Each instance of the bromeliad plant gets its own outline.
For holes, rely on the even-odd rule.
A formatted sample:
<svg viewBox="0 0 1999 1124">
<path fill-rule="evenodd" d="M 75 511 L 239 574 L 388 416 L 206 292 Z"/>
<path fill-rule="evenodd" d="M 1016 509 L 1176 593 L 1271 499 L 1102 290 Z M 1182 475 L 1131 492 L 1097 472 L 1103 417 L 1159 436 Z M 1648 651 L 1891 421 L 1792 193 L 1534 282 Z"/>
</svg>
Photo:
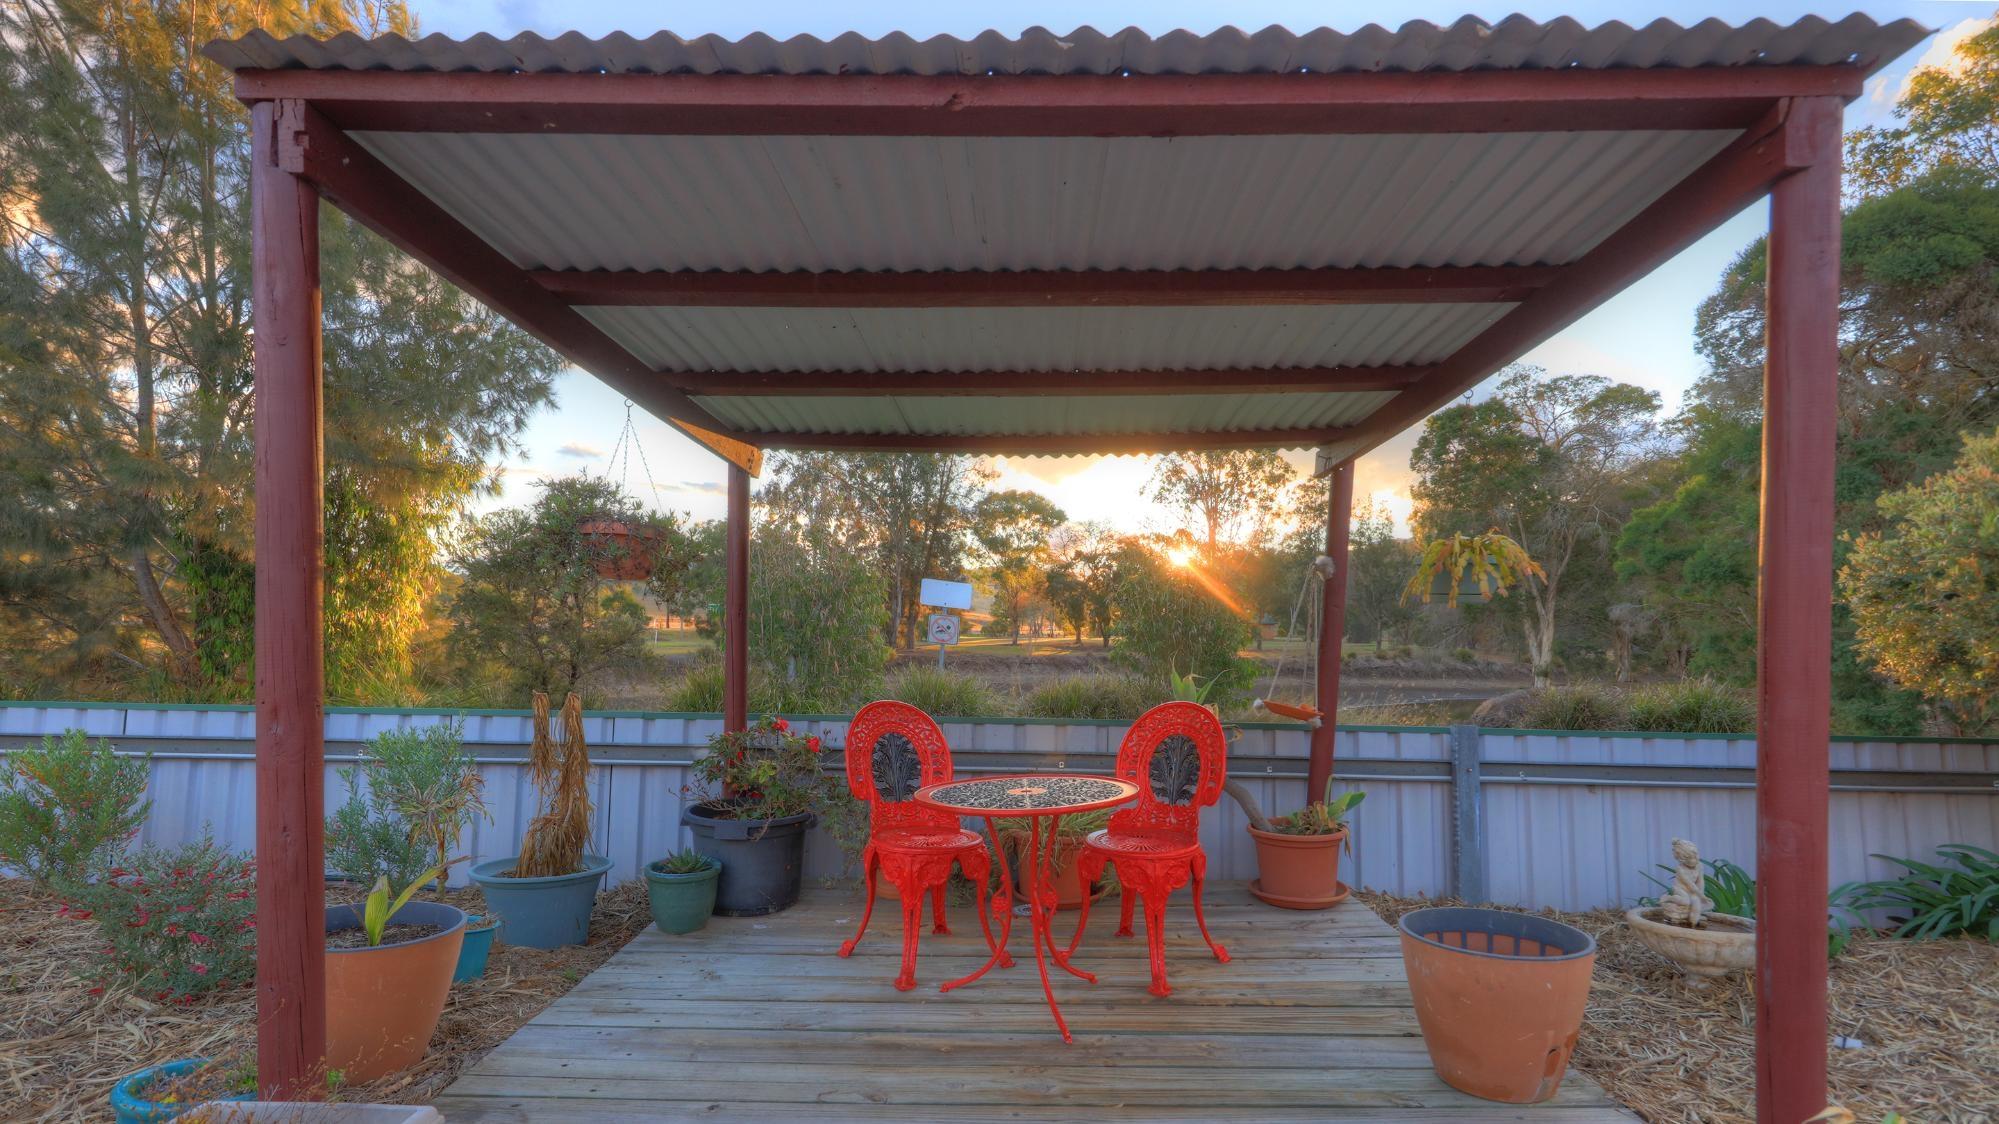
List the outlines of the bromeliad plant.
<svg viewBox="0 0 1999 1124">
<path fill-rule="evenodd" d="M 1964 936 L 1999 942 L 1999 854 L 1969 844 L 1951 844 L 1936 848 L 1944 863 L 1926 863 L 1879 854 L 1873 856 L 1900 865 L 1909 872 L 1897 878 L 1848 884 L 1835 891 L 1835 899 L 1854 910 L 1890 910 L 1894 936 L 1915 939 L 1936 939 Z"/>
<path fill-rule="evenodd" d="M 707 753 L 694 764 L 701 799 L 719 801 L 735 819 L 765 821 L 814 812 L 825 802 L 829 789 L 820 758 L 822 743 L 817 736 L 797 736 L 783 717 L 767 716 L 745 730 L 717 735 L 710 741 Z"/>
<path fill-rule="evenodd" d="M 1545 578 L 1544 572 L 1521 545 L 1495 528 L 1474 536 L 1456 534 L 1426 544 L 1417 571 L 1402 591 L 1403 604 L 1417 598 L 1427 605 L 1432 599 L 1438 577 L 1448 578 L 1447 605 L 1457 607 L 1461 592 L 1475 588 L 1480 599 L 1507 595 L 1510 588 L 1531 576 Z"/>
</svg>

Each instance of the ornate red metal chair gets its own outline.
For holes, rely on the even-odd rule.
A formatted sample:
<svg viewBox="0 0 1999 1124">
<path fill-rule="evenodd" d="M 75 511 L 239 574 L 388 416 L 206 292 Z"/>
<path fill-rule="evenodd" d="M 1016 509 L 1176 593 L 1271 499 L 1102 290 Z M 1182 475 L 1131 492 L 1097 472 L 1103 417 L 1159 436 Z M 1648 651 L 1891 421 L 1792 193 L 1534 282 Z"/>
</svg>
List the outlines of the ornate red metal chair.
<svg viewBox="0 0 1999 1124">
<path fill-rule="evenodd" d="M 1134 904 L 1143 906 L 1152 981 L 1149 990 L 1156 995 L 1170 995 L 1164 959 L 1163 924 L 1168 894 L 1191 881 L 1193 909 L 1201 934 L 1219 962 L 1229 962 L 1229 952 L 1210 936 L 1203 913 L 1202 892 L 1207 860 L 1198 838 L 1200 810 L 1217 802 L 1225 781 L 1226 734 L 1213 711 L 1192 702 L 1168 702 L 1144 713 L 1121 742 L 1115 775 L 1141 787 L 1136 805 L 1113 814 L 1106 828 L 1089 834 L 1076 860 L 1083 885 L 1092 885 L 1108 862 L 1115 865 L 1121 888 L 1121 922 L 1116 936 L 1131 937 Z M 1090 911 L 1086 896 L 1068 952 L 1072 954 L 1082 938 Z"/>
<path fill-rule="evenodd" d="M 944 903 L 950 868 L 955 861 L 984 898 L 991 860 L 983 836 L 964 828 L 953 814 L 919 805 L 910 798 L 919 788 L 953 780 L 950 750 L 938 725 L 922 709 L 900 702 L 884 701 L 868 704 L 855 715 L 847 737 L 845 759 L 850 792 L 870 807 L 870 837 L 861 854 L 867 893 L 863 916 L 855 936 L 841 945 L 838 955 L 848 958 L 867 930 L 876 896 L 878 876 L 885 876 L 901 896 L 904 917 L 903 956 L 895 986 L 899 991 L 913 989 L 924 894 L 931 896 L 935 934 L 949 934 Z M 986 909 L 977 909 L 989 948 L 996 947 Z"/>
</svg>

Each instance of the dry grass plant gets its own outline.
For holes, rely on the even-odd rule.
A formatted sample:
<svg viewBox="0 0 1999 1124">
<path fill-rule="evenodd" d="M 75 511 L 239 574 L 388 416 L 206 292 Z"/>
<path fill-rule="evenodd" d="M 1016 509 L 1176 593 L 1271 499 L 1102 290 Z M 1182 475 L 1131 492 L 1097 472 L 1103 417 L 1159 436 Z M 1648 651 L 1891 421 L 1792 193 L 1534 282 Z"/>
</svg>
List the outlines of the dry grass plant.
<svg viewBox="0 0 1999 1124">
<path fill-rule="evenodd" d="M 562 708 L 563 738 L 559 746 L 550 735 L 548 697 L 539 691 L 533 697 L 533 738 L 530 755 L 530 777 L 539 794 L 543 811 L 532 819 L 524 835 L 514 877 L 544 877 L 570 874 L 581 870 L 583 851 L 588 840 L 593 809 L 588 792 L 589 759 L 584 736 L 581 696 L 569 693 Z"/>
</svg>

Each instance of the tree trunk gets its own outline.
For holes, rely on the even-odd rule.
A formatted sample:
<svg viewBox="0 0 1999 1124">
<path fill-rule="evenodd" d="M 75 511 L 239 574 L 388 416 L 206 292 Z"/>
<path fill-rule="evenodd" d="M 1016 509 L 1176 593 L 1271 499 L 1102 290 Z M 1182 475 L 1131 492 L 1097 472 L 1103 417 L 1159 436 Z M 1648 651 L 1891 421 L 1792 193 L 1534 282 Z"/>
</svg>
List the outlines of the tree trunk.
<svg viewBox="0 0 1999 1124">
<path fill-rule="evenodd" d="M 133 546 L 128 550 L 127 565 L 142 604 L 159 637 L 168 650 L 172 660 L 172 673 L 183 681 L 191 681 L 198 671 L 194 643 L 183 628 L 159 584 L 149 555 L 143 546 Z"/>
</svg>

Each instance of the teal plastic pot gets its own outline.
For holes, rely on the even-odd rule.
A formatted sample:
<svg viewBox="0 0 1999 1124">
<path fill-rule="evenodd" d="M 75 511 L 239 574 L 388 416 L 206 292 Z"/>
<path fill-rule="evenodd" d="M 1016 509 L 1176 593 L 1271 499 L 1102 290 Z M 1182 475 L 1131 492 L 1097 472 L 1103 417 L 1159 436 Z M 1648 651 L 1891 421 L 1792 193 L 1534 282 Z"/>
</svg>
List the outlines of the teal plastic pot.
<svg viewBox="0 0 1999 1124">
<path fill-rule="evenodd" d="M 149 1124 L 153 1122 L 172 1120 L 203 1102 L 192 1100 L 163 1103 L 147 1099 L 148 1087 L 156 1081 L 183 1076 L 200 1068 L 211 1060 L 207 1058 L 190 1058 L 141 1069 L 119 1080 L 110 1091 L 109 1100 L 118 1124 Z M 216 1099 L 231 1101 L 249 1101 L 256 1096 L 252 1090 Z"/>
<path fill-rule="evenodd" d="M 662 862 L 649 863 L 645 873 L 651 913 L 658 928 L 667 933 L 682 934 L 703 928 L 714 911 L 722 866 L 714 857 L 704 855 L 705 869 L 689 873 L 669 873 L 661 869 Z"/>
<path fill-rule="evenodd" d="M 462 982 L 482 977 L 486 970 L 489 955 L 499 923 L 497 919 L 489 921 L 483 919 L 480 914 L 468 915 L 458 962 L 452 977 L 453 982 Z"/>
<path fill-rule="evenodd" d="M 599 884 L 613 863 L 604 856 L 585 854 L 583 870 L 574 874 L 523 879 L 505 874 L 517 865 L 518 855 L 475 865 L 469 876 L 480 886 L 487 906 L 502 918 L 497 935 L 507 944 L 543 949 L 586 944 L 590 918 Z"/>
</svg>

